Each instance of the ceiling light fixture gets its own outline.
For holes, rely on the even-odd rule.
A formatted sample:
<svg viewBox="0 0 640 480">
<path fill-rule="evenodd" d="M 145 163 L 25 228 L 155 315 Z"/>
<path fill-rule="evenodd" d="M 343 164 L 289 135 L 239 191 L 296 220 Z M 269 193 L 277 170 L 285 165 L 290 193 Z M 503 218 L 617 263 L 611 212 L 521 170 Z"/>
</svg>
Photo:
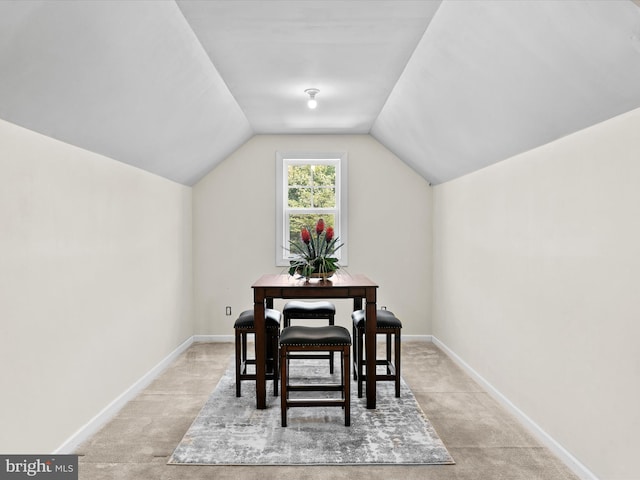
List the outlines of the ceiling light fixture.
<svg viewBox="0 0 640 480">
<path fill-rule="evenodd" d="M 311 109 L 315 109 L 317 106 L 317 101 L 315 97 L 319 92 L 319 90 L 315 88 L 310 88 L 305 90 L 305 94 L 306 92 L 308 94 L 310 98 L 307 102 L 308 107 Z"/>
</svg>

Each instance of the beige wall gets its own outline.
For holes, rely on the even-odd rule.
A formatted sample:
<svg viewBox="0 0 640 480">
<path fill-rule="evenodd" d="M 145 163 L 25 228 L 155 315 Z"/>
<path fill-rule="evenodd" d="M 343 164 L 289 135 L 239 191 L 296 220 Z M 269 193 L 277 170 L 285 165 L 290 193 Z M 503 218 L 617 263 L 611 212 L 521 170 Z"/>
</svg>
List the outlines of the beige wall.
<svg viewBox="0 0 640 480">
<path fill-rule="evenodd" d="M 262 273 L 282 273 L 286 267 L 275 267 L 275 157 L 277 151 L 348 152 L 349 198 L 349 272 L 366 274 L 379 283 L 378 306 L 386 305 L 404 321 L 403 335 L 422 335 L 430 333 L 431 249 L 431 186 L 369 135 L 342 136 L 256 136 L 233 154 L 194 187 L 194 253 L 196 334 L 231 335 L 233 322 L 240 311 L 252 307 L 253 296 L 250 286 Z M 338 323 L 350 326 L 350 303 L 338 302 Z M 233 316 L 225 316 L 226 305 L 232 306 Z"/>
<path fill-rule="evenodd" d="M 347 151 L 349 155 L 349 272 L 364 272 L 380 284 L 379 303 L 395 311 L 404 322 L 404 335 L 434 334 L 601 480 L 640 478 L 633 460 L 639 444 L 640 367 L 637 342 L 639 336 L 640 206 L 640 114 L 638 110 L 433 189 L 425 181 L 370 136 L 255 136 L 191 189 L 125 165 L 0 121 L 0 377 L 3 382 L 0 416 L 0 452 L 42 453 L 58 446 L 192 334 L 230 335 L 238 312 L 253 305 L 250 284 L 262 273 L 284 271 L 274 263 L 275 221 L 275 151 Z M 348 326 L 350 305 L 341 302 L 338 322 Z M 224 316 L 224 306 L 233 306 L 233 316 Z"/>
<path fill-rule="evenodd" d="M 640 109 L 485 169 L 434 188 L 434 306 L 433 333 L 599 478 L 603 480 L 640 478 L 640 466 L 636 458 L 640 445 L 640 352 L 640 281 Z"/>
<path fill-rule="evenodd" d="M 53 451 L 192 334 L 191 209 L 191 189 L 0 120 L 0 377 L 2 384 L 0 399 L 0 451 L 4 453 L 40 453 Z"/>
</svg>

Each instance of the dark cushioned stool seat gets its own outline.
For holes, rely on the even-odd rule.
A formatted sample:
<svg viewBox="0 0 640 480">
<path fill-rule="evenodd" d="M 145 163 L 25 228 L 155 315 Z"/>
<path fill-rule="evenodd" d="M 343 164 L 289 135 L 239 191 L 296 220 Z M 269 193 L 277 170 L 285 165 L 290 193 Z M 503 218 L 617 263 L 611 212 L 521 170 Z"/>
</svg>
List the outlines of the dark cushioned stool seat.
<svg viewBox="0 0 640 480">
<path fill-rule="evenodd" d="M 241 313 L 234 324 L 234 328 L 239 329 L 255 329 L 254 320 L 254 310 L 246 310 Z M 265 309 L 265 325 L 267 329 L 280 329 L 280 320 L 282 316 L 279 311 L 271 309 Z"/>
<path fill-rule="evenodd" d="M 234 323 L 235 337 L 235 362 L 236 384 L 236 396 L 241 397 L 241 382 L 244 380 L 256 380 L 256 374 L 247 373 L 247 365 L 256 365 L 256 359 L 247 359 L 247 334 L 256 334 L 253 310 L 247 310 L 242 312 Z M 273 386 L 274 396 L 278 396 L 278 378 L 279 374 L 278 357 L 278 338 L 279 340 L 281 314 L 279 311 L 271 309 L 265 309 L 265 321 L 267 344 L 267 370 L 266 379 L 273 379 Z"/>
<path fill-rule="evenodd" d="M 377 329 L 390 328 L 402 328 L 402 323 L 391 311 L 385 310 L 376 310 L 377 324 Z M 365 310 L 360 310 L 352 313 L 352 318 L 355 328 L 365 328 Z"/>
<path fill-rule="evenodd" d="M 351 337 L 347 329 L 343 327 L 337 326 L 309 327 L 303 326 L 293 326 L 284 329 L 280 337 L 280 346 L 284 345 L 303 346 L 307 345 L 312 346 L 351 345 Z"/>
<path fill-rule="evenodd" d="M 349 332 L 345 327 L 331 325 L 322 327 L 292 326 L 284 328 L 279 340 L 280 350 L 281 406 L 282 427 L 287 427 L 287 408 L 294 407 L 339 406 L 345 410 L 345 427 L 350 425 L 350 378 L 349 374 L 351 337 Z M 340 352 L 341 380 L 339 384 L 291 384 L 289 377 L 289 361 L 300 356 L 293 356 L 292 352 L 319 352 Z M 330 398 L 326 399 L 291 399 L 288 394 L 293 391 L 341 391 L 341 399 Z"/>
<path fill-rule="evenodd" d="M 335 305 L 327 301 L 317 301 L 313 302 L 307 301 L 288 301 L 282 310 L 285 317 L 288 315 L 313 315 L 313 318 L 317 318 L 318 315 L 335 315 Z M 292 317 L 296 319 L 301 317 Z"/>
<path fill-rule="evenodd" d="M 395 396 L 400 398 L 401 358 L 401 334 L 402 322 L 390 311 L 381 309 L 376 311 L 377 326 L 376 327 L 376 335 L 381 334 L 386 336 L 386 359 L 377 359 L 376 364 L 386 366 L 386 374 L 376 374 L 376 381 L 395 381 Z M 363 395 L 363 382 L 367 380 L 363 369 L 367 362 L 364 358 L 364 347 L 363 349 L 365 330 L 365 310 L 359 310 L 352 313 L 354 344 L 354 353 L 353 357 L 354 369 L 354 378 L 358 383 L 358 396 L 360 399 Z M 394 358 L 392 361 L 392 334 L 394 337 L 393 348 Z"/>
<path fill-rule="evenodd" d="M 291 326 L 291 319 L 306 320 L 327 320 L 329 325 L 334 325 L 335 313 L 336 309 L 334 304 L 328 301 L 301 301 L 293 300 L 286 303 L 283 309 L 284 328 Z M 334 365 L 333 352 L 319 354 L 303 354 L 297 355 L 298 357 L 315 358 L 325 358 L 329 360 L 330 373 L 334 373 Z"/>
</svg>

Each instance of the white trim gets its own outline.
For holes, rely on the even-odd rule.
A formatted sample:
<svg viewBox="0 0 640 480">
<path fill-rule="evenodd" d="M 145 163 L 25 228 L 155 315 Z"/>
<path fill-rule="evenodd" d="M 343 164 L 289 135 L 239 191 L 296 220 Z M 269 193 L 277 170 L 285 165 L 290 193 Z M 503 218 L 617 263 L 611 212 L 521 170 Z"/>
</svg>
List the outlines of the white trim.
<svg viewBox="0 0 640 480">
<path fill-rule="evenodd" d="M 77 431 L 52 453 L 55 454 L 70 454 L 82 443 L 87 440 L 115 416 L 118 412 L 123 407 L 154 380 L 186 350 L 194 343 L 194 336 L 191 336 L 180 345 L 126 390 L 103 409 L 86 424 Z"/>
<path fill-rule="evenodd" d="M 459 366 L 478 383 L 496 400 L 519 420 L 527 430 L 531 433 L 544 445 L 563 461 L 564 464 L 583 480 L 599 480 L 590 470 L 554 439 L 514 404 L 504 395 L 494 387 L 459 356 L 436 337 L 432 335 L 432 342 L 443 351 Z"/>
<path fill-rule="evenodd" d="M 338 212 L 336 216 L 338 235 L 343 246 L 339 251 L 340 265 L 346 267 L 348 264 L 348 152 L 344 151 L 336 152 L 284 152 L 276 151 L 276 215 L 275 266 L 289 266 L 290 258 L 284 257 L 284 247 L 286 235 L 283 215 L 284 207 L 284 188 L 287 182 L 286 171 L 283 167 L 285 160 L 315 160 L 320 165 L 324 160 L 338 160 L 339 168 L 337 172 L 339 187 L 337 191 L 338 196 L 336 208 Z"/>
</svg>

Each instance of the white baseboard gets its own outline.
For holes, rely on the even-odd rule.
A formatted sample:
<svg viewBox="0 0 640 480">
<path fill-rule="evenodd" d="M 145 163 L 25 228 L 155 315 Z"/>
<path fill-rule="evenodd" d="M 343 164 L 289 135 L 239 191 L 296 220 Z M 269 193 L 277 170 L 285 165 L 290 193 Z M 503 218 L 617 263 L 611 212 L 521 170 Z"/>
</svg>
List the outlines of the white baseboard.
<svg viewBox="0 0 640 480">
<path fill-rule="evenodd" d="M 527 430 L 531 433 L 544 445 L 550 450 L 578 476 L 583 480 L 599 480 L 594 474 L 560 444 L 555 440 L 499 391 L 495 388 L 485 379 L 452 350 L 434 336 L 432 336 L 432 342 L 443 351 L 459 366 L 477 382 L 495 399 L 521 422 Z"/>
<path fill-rule="evenodd" d="M 55 454 L 70 454 L 82 443 L 87 440 L 116 415 L 119 410 L 152 382 L 156 378 L 184 352 L 188 348 L 194 343 L 194 337 L 190 337 L 168 355 L 124 392 L 115 399 L 53 452 Z"/>
</svg>

